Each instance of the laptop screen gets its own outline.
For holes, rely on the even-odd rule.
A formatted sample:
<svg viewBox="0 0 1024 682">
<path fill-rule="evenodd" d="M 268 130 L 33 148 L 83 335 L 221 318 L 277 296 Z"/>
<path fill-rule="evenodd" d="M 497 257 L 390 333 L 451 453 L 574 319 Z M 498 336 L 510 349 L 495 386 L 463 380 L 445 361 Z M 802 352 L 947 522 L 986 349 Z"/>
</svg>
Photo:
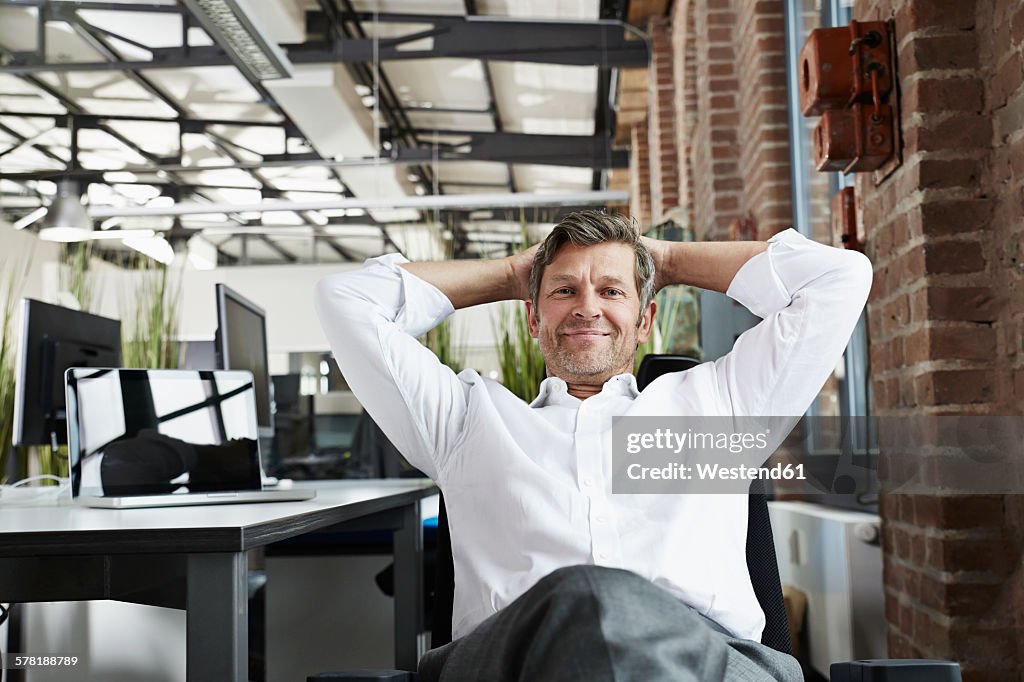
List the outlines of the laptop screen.
<svg viewBox="0 0 1024 682">
<path fill-rule="evenodd" d="M 254 381 L 250 371 L 208 371 L 74 368 L 67 371 L 67 417 L 72 496 L 116 497 L 197 492 L 260 490 L 261 484 Z"/>
</svg>

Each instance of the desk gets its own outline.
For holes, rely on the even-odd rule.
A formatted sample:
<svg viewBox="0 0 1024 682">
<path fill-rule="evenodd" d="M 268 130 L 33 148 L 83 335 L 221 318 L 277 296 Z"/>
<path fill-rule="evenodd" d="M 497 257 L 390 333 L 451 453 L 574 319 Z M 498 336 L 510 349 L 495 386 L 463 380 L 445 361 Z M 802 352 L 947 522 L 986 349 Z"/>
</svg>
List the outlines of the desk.
<svg viewBox="0 0 1024 682">
<path fill-rule="evenodd" d="M 247 637 L 248 633 L 247 574 L 246 551 L 317 530 L 389 529 L 394 531 L 395 581 L 395 658 L 397 667 L 414 671 L 420 654 L 419 636 L 422 629 L 422 537 L 419 501 L 438 492 L 431 481 L 402 479 L 301 482 L 295 485 L 317 489 L 317 497 L 310 501 L 124 510 L 88 509 L 70 505 L 3 506 L 0 516 L 0 602 L 27 602 L 105 599 L 186 609 L 186 678 L 193 682 L 216 680 L 244 682 L 248 679 Z"/>
</svg>

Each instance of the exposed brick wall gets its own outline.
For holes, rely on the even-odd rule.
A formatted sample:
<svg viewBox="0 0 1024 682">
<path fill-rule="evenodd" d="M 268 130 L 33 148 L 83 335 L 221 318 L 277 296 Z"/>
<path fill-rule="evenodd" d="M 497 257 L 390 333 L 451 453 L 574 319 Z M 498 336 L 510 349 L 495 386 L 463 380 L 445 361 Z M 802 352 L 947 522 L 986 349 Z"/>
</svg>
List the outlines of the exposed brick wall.
<svg viewBox="0 0 1024 682">
<path fill-rule="evenodd" d="M 764 0 L 760 2 L 741 2 L 737 4 L 736 56 L 739 78 L 739 88 L 736 96 L 739 114 L 739 162 L 743 191 L 740 197 L 740 212 L 753 218 L 763 239 L 793 225 L 792 211 L 787 106 L 784 7 L 783 0 Z M 735 184 L 737 180 L 729 179 L 726 183 Z"/>
<path fill-rule="evenodd" d="M 672 42 L 667 18 L 651 19 L 648 26 L 651 48 L 651 59 L 648 90 L 649 105 L 648 122 L 651 189 L 651 217 L 654 222 L 662 222 L 665 211 L 679 205 L 679 184 L 676 124 L 677 116 L 674 107 L 674 88 Z"/>
<path fill-rule="evenodd" d="M 674 81 L 674 106 L 678 120 L 675 127 L 676 135 L 677 169 L 679 182 L 678 193 L 686 228 L 694 225 L 694 200 L 692 164 L 693 160 L 694 138 L 693 134 L 697 119 L 698 106 L 697 91 L 697 75 L 695 13 L 692 1 L 675 2 L 672 19 L 672 47 L 674 63 L 673 75 Z"/>
<path fill-rule="evenodd" d="M 630 159 L 630 213 L 643 227 L 651 224 L 651 195 L 650 162 L 648 139 L 648 124 L 644 122 L 633 126 L 631 134 Z"/>
<path fill-rule="evenodd" d="M 694 141 L 691 164 L 693 178 L 695 233 L 698 239 L 714 240 L 727 238 L 729 224 L 740 216 L 740 203 L 743 187 L 739 168 L 738 105 L 736 95 L 739 88 L 739 77 L 735 55 L 736 43 L 735 28 L 737 19 L 734 0 L 690 0 L 693 4 L 696 40 L 696 64 L 698 111 L 693 133 Z"/>
<path fill-rule="evenodd" d="M 869 309 L 870 358 L 875 413 L 886 415 L 1024 414 L 1024 266 L 1024 61 L 1024 3 L 1001 0 L 856 0 L 853 14 L 860 20 L 895 19 L 898 49 L 903 165 L 877 186 L 870 173 L 856 178 L 859 203 L 867 237 L 867 252 L 876 265 L 876 281 Z M 964 680 L 1020 680 L 1024 674 L 1024 506 L 1019 495 L 941 495 L 936 489 L 920 486 L 882 495 L 886 606 L 890 655 L 949 658 L 961 662 Z"/>
<path fill-rule="evenodd" d="M 733 0 L 678 0 L 672 4 L 671 31 L 673 63 L 675 126 L 679 202 L 698 239 L 726 239 L 730 223 L 740 217 L 752 217 L 766 237 L 792 224 L 786 119 L 785 49 L 782 0 L 762 0 L 757 3 Z M 661 44 L 658 33 L 651 31 L 656 55 Z"/>
</svg>

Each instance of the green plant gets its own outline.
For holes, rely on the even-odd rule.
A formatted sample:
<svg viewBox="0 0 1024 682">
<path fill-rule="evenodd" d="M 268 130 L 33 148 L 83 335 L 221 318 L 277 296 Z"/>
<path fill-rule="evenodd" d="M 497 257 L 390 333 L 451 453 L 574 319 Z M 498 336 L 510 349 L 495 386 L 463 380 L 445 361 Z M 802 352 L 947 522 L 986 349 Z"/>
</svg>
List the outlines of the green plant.
<svg viewBox="0 0 1024 682">
<path fill-rule="evenodd" d="M 651 353 L 667 353 L 692 357 L 699 360 L 703 358 L 699 337 L 699 310 L 696 288 L 682 285 L 672 285 L 665 288 L 656 295 L 658 306 L 654 323 L 654 331 L 648 341 L 640 345 L 635 358 L 634 373 L 636 373 L 644 356 Z M 653 227 L 646 232 L 646 236 L 667 241 L 693 241 L 692 231 L 679 227 L 670 220 Z"/>
<path fill-rule="evenodd" d="M 81 311 L 94 312 L 94 306 L 97 302 L 96 295 L 95 281 L 90 272 L 89 266 L 92 255 L 92 242 L 81 242 L 64 244 L 61 251 L 61 266 L 58 270 L 58 287 L 60 291 L 70 293 L 76 300 Z"/>
<path fill-rule="evenodd" d="M 15 259 L 7 258 L 0 260 L 0 271 L 3 277 L 0 287 L 3 297 L 0 301 L 0 482 L 4 482 L 6 478 L 7 459 L 13 452 L 12 445 L 15 386 L 15 366 L 16 334 L 14 326 L 14 319 L 22 285 L 27 278 L 32 256 L 30 252 L 24 259 Z"/>
<path fill-rule="evenodd" d="M 0 317 L 0 483 L 5 481 L 6 462 L 12 450 L 11 444 L 13 428 L 13 417 L 15 382 L 13 323 L 13 317 L 16 296 L 13 294 L 16 283 L 12 271 L 7 278 L 5 294 L 2 307 L 2 317 Z"/>
<path fill-rule="evenodd" d="M 537 341 L 530 335 L 525 304 L 519 301 L 504 302 L 505 314 L 495 320 L 495 336 L 498 340 L 498 355 L 502 384 L 514 394 L 528 402 L 536 397 L 539 387 L 545 376 L 545 365 Z"/>
<path fill-rule="evenodd" d="M 178 334 L 181 291 L 180 279 L 172 276 L 167 267 L 145 259 L 137 262 L 133 269 L 139 278 L 134 290 L 134 299 L 129 307 L 122 305 L 123 366 L 129 367 L 159 369 L 164 368 L 177 368 L 179 351 L 178 344 L 175 340 Z"/>
<path fill-rule="evenodd" d="M 534 399 L 545 376 L 545 367 L 538 343 L 530 334 L 525 303 L 521 301 L 511 301 L 502 303 L 502 311 L 494 321 L 495 338 L 498 342 L 497 350 L 502 384 L 514 394 L 528 402 Z M 520 209 L 520 226 L 521 232 L 520 251 L 528 249 L 532 246 L 529 239 L 525 213 Z"/>
</svg>

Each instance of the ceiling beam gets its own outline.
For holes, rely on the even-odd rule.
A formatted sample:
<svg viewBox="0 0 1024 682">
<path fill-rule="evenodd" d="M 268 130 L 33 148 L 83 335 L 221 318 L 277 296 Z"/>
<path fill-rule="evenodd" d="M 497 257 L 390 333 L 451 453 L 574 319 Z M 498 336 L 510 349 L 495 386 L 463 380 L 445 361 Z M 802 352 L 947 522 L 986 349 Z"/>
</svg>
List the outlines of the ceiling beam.
<svg viewBox="0 0 1024 682">
<path fill-rule="evenodd" d="M 299 260 L 297 256 L 281 246 L 266 235 L 260 235 L 261 241 L 266 244 L 269 248 L 277 253 L 289 263 L 294 264 Z"/>
<path fill-rule="evenodd" d="M 512 21 L 504 18 L 482 17 L 427 17 L 415 19 L 419 23 L 434 22 L 438 24 L 433 31 L 397 38 L 382 39 L 337 37 L 333 39 L 286 46 L 289 60 L 294 64 L 339 63 L 372 63 L 376 59 L 386 61 L 446 58 L 465 58 L 489 61 L 516 61 L 554 64 L 612 66 L 645 66 L 648 62 L 648 49 L 644 40 L 626 40 L 625 33 L 629 27 L 617 21 L 579 22 Z M 10 62 L 0 67 L 0 73 L 19 75 L 48 72 L 162 69 L 234 65 L 227 53 L 216 45 L 151 48 L 152 60 L 115 60 L 99 62 L 47 62 L 34 52 L 14 52 Z M 430 36 L 433 40 L 432 50 L 401 50 L 405 42 Z"/>
<path fill-rule="evenodd" d="M 424 161 L 435 156 L 441 160 L 459 158 L 480 161 L 494 161 L 512 164 L 516 163 L 601 168 L 628 168 L 628 151 L 610 149 L 611 138 L 603 134 L 590 136 L 576 135 L 549 135 L 502 132 L 486 133 L 466 131 L 454 131 L 436 130 L 436 135 L 462 138 L 457 142 L 449 142 L 441 146 L 436 154 L 432 149 L 412 150 L 403 156 L 411 161 L 417 154 L 425 156 Z"/>
<path fill-rule="evenodd" d="M 283 167 L 319 167 L 336 168 L 397 165 L 411 165 L 472 162 L 493 162 L 597 168 L 627 168 L 629 162 L 628 151 L 608 148 L 609 141 L 602 136 L 538 135 L 515 133 L 483 133 L 446 130 L 445 135 L 466 137 L 465 142 L 439 147 L 436 154 L 432 147 L 394 149 L 390 158 L 342 159 L 323 159 L 316 155 L 290 155 L 286 158 L 270 155 L 259 161 L 207 166 L 188 166 L 176 163 L 161 163 L 155 158 L 150 159 L 152 163 L 140 166 L 127 166 L 111 171 L 99 169 L 45 170 L 5 174 L 5 178 L 13 180 L 32 180 L 51 179 L 57 176 L 76 177 L 92 177 L 105 172 L 128 172 L 138 174 L 151 174 L 161 171 L 169 173 L 227 170 L 247 171 Z M 198 186 L 179 179 L 181 186 Z"/>
<path fill-rule="evenodd" d="M 361 12 L 356 15 L 360 20 L 384 23 L 415 24 L 431 24 L 434 28 L 401 36 L 361 41 L 350 40 L 328 45 L 309 43 L 301 47 L 315 54 L 316 50 L 329 49 L 343 60 L 371 61 L 376 54 L 381 61 L 446 57 L 509 61 L 522 61 L 557 64 L 611 66 L 622 65 L 641 66 L 649 63 L 646 41 L 626 38 L 629 32 L 636 38 L 642 36 L 636 29 L 618 20 L 576 21 L 522 20 L 505 17 L 379 13 Z M 307 26 L 311 34 L 318 34 L 322 19 L 315 13 L 307 13 Z M 433 43 L 431 49 L 406 49 L 404 45 L 429 37 Z M 296 46 L 288 46 L 290 59 Z"/>
<path fill-rule="evenodd" d="M 493 124 L 496 132 L 503 132 L 504 128 L 497 99 L 495 87 L 488 63 L 482 60 L 481 65 L 484 74 L 486 87 L 489 99 L 490 105 L 489 109 L 491 114 Z M 518 191 L 515 180 L 514 170 L 511 163 L 506 165 L 508 177 L 508 183 L 509 191 L 514 192 Z M 464 4 L 468 18 L 478 14 L 475 0 L 464 0 Z"/>
<path fill-rule="evenodd" d="M 173 5 L 139 2 L 134 3 L 128 2 L 106 2 L 83 0 L 51 0 L 47 1 L 39 0 L 4 0 L 4 5 L 36 8 L 42 5 L 57 8 L 64 6 L 73 6 L 74 9 L 100 11 L 139 12 L 181 14 L 186 12 L 185 8 Z"/>
</svg>

